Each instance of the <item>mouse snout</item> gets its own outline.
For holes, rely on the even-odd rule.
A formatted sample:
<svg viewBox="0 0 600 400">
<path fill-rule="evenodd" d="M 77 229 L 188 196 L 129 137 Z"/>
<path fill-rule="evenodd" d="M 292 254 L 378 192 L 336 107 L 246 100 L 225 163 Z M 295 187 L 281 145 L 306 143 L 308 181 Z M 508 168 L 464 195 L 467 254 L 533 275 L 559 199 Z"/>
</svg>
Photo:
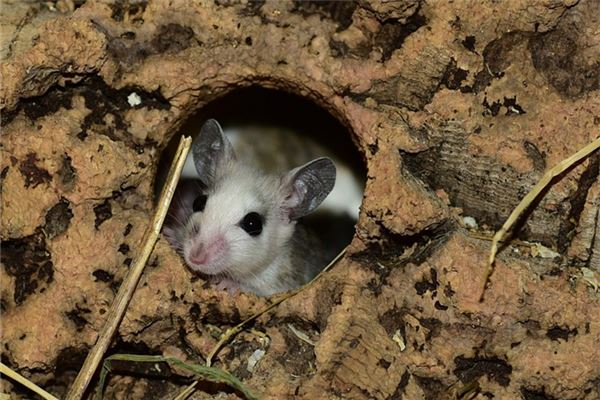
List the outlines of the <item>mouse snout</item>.
<svg viewBox="0 0 600 400">
<path fill-rule="evenodd" d="M 189 260 L 195 265 L 207 265 L 213 263 L 220 258 L 224 249 L 224 239 L 220 237 L 207 243 L 201 242 L 194 243 L 190 249 L 189 256 Z"/>
<path fill-rule="evenodd" d="M 201 265 L 206 263 L 207 259 L 207 252 L 204 251 L 205 247 L 203 243 L 197 243 L 191 248 L 189 256 L 191 262 L 195 264 Z"/>
</svg>

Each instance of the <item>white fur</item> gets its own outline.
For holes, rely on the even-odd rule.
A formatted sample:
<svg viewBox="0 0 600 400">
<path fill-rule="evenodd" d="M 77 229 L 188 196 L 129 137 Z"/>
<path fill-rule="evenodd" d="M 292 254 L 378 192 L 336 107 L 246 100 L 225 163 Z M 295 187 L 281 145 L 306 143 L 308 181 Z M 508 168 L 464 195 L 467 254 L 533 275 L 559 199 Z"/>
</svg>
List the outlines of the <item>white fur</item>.
<svg viewBox="0 0 600 400">
<path fill-rule="evenodd" d="M 182 248 L 182 252 L 187 264 L 193 269 L 208 275 L 215 275 L 234 281 L 244 290 L 261 295 L 266 295 L 290 289 L 299 283 L 282 281 L 281 273 L 291 268 L 291 254 L 290 241 L 294 233 L 295 221 L 290 221 L 280 206 L 284 199 L 282 179 L 276 176 L 264 175 L 246 165 L 233 161 L 219 171 L 218 185 L 206 191 L 207 201 L 203 212 L 192 213 L 182 232 L 174 235 Z M 227 249 L 208 265 L 196 265 L 190 260 L 189 253 L 194 242 L 209 243 L 219 236 L 223 236 Z M 257 236 L 251 236 L 239 226 L 240 222 L 249 212 L 257 212 L 265 217 L 262 233 Z"/>
</svg>

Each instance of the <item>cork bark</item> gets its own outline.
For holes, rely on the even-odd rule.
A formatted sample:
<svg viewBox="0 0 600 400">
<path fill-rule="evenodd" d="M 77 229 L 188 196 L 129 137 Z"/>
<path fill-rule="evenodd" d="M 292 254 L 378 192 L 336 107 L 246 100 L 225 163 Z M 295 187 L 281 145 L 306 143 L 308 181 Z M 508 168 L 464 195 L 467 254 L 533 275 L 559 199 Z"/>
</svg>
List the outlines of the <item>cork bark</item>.
<svg viewBox="0 0 600 400">
<path fill-rule="evenodd" d="M 288 1 L 62 1 L 41 3 L 7 2 L 2 8 L 1 90 L 2 268 L 2 361 L 58 395 L 63 395 L 102 326 L 115 292 L 137 253 L 153 212 L 154 181 L 161 152 L 188 118 L 215 99 L 254 84 L 303 96 L 329 112 L 347 128 L 367 168 L 365 195 L 355 235 L 345 257 L 316 284 L 259 319 L 252 327 L 267 337 L 246 330 L 220 353 L 215 366 L 228 369 L 263 398 L 455 399 L 467 385 L 477 386 L 475 398 L 600 399 L 600 296 L 593 284 L 600 275 L 598 220 L 600 157 L 593 155 L 559 177 L 523 218 L 517 235 L 521 242 L 506 247 L 500 254 L 483 303 L 478 300 L 490 242 L 480 238 L 497 228 L 547 169 L 597 137 L 600 130 L 600 10 L 598 0 L 538 0 L 503 2 L 380 1 L 330 2 Z M 201 363 L 216 342 L 215 330 L 228 328 L 266 306 L 270 299 L 218 291 L 188 271 L 163 238 L 156 247 L 110 351 L 173 355 L 191 363 Z M 108 398 L 162 398 L 178 391 L 173 381 L 115 376 L 109 383 Z M 555 249 L 559 256 L 544 259 L 523 241 Z M 248 359 L 258 348 L 267 352 L 254 368 L 248 368 Z M 479 232 L 468 231 L 462 217 L 475 217 Z M 206 398 L 217 389 L 207 386 L 194 398 Z M 136 106 L 127 100 L 133 92 L 142 99 Z M 4 391 L 21 389 L 3 380 Z"/>
</svg>

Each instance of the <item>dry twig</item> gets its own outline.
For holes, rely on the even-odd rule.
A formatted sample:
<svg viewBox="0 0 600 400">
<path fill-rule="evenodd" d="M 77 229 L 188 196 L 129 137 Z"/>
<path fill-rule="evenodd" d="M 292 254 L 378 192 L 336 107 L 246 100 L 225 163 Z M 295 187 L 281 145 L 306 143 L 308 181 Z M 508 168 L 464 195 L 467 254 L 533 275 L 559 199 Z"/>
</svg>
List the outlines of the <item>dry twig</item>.
<svg viewBox="0 0 600 400">
<path fill-rule="evenodd" d="M 11 369 L 4 364 L 0 362 L 0 373 L 9 377 L 24 386 L 31 390 L 46 400 L 58 400 L 58 398 L 47 392 L 26 378 Z"/>
<path fill-rule="evenodd" d="M 142 272 L 159 236 L 162 225 L 166 215 L 188 152 L 191 146 L 192 140 L 188 137 L 182 137 L 180 141 L 174 161 L 169 172 L 166 184 L 162 191 L 155 215 L 143 241 L 144 245 L 141 253 L 138 257 L 122 283 L 111 307 L 106 321 L 94 347 L 90 351 L 75 381 L 71 387 L 67 396 L 67 400 L 76 400 L 81 399 L 88 385 L 112 339 L 113 335 L 121 321 L 141 276 Z"/>
<path fill-rule="evenodd" d="M 198 381 L 194 381 L 177 395 L 177 396 L 172 399 L 175 400 L 183 400 L 187 399 L 195 390 L 196 385 L 197 387 Z"/>
<path fill-rule="evenodd" d="M 487 283 L 493 271 L 493 267 L 498 248 L 498 243 L 504 239 L 505 235 L 523 213 L 533 202 L 546 187 L 550 184 L 553 179 L 561 174 L 573 165 L 593 152 L 600 147 L 600 138 L 597 138 L 576 153 L 563 160 L 553 167 L 545 172 L 543 176 L 530 192 L 526 195 L 512 212 L 501 228 L 494 236 L 488 262 L 485 270 L 482 289 L 481 290 L 480 301 L 483 301 L 483 299 Z"/>
</svg>

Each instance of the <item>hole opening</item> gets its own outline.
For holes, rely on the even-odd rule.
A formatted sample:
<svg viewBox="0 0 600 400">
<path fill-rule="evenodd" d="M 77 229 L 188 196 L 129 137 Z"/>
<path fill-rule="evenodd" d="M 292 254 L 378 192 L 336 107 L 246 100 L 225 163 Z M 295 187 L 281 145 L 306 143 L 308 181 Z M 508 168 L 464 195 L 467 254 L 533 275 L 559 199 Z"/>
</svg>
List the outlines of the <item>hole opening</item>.
<svg viewBox="0 0 600 400">
<path fill-rule="evenodd" d="M 319 271 L 353 239 L 367 173 L 362 156 L 354 143 L 352 135 L 340 122 L 327 111 L 310 100 L 297 95 L 272 89 L 253 86 L 235 90 L 207 104 L 190 117 L 172 138 L 162 155 L 159 163 L 155 187 L 159 193 L 165 179 L 181 134 L 196 138 L 202 125 L 210 118 L 217 120 L 236 151 L 236 155 L 258 168 L 269 173 L 289 171 L 319 157 L 330 157 L 336 166 L 337 175 L 335 188 L 316 211 L 302 218 L 301 224 L 309 230 L 310 241 L 325 244 L 322 255 L 325 262 L 317 267 Z M 180 183 L 187 182 L 197 176 L 190 152 Z M 177 222 L 171 219 L 166 225 Z"/>
</svg>

